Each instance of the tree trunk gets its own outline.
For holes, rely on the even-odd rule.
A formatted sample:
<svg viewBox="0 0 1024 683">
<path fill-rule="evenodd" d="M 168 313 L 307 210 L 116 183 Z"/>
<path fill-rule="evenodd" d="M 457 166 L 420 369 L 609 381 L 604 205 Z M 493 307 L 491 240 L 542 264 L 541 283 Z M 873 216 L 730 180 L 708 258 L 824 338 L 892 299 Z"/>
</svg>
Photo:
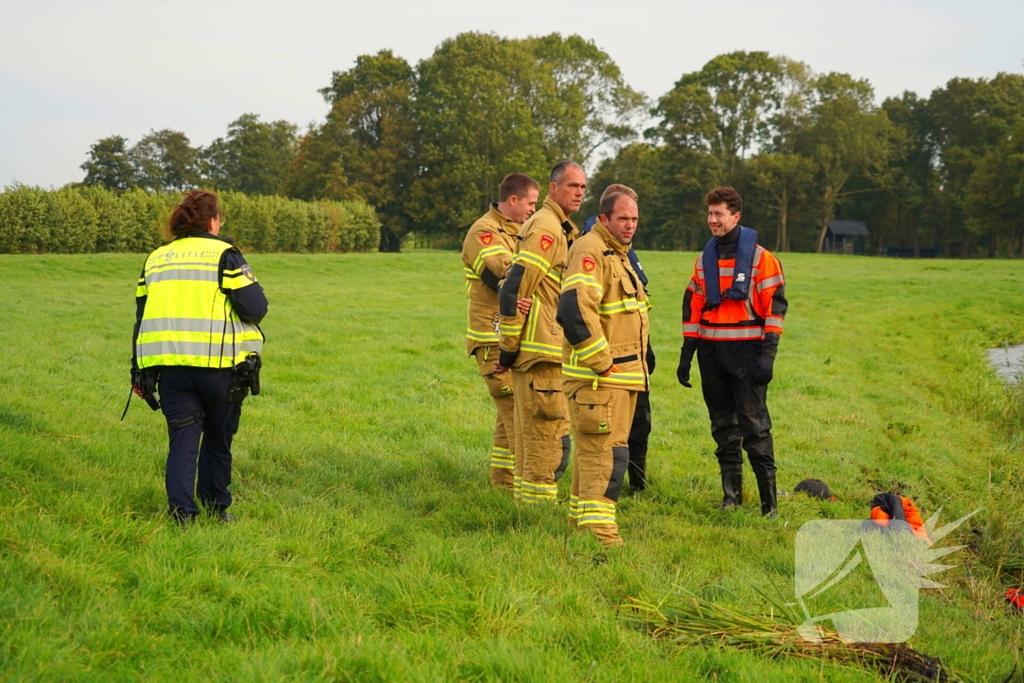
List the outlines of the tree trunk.
<svg viewBox="0 0 1024 683">
<path fill-rule="evenodd" d="M 826 188 L 823 199 L 822 227 L 818 236 L 815 253 L 822 254 L 823 250 L 825 239 L 828 228 L 828 223 L 832 210 L 831 195 L 830 190 Z"/>
<path fill-rule="evenodd" d="M 788 221 L 788 189 L 783 189 L 782 199 L 780 203 L 780 237 L 781 251 L 785 252 L 789 252 Z"/>
<path fill-rule="evenodd" d="M 396 253 L 400 251 L 401 243 L 401 238 L 390 230 L 386 229 L 382 229 L 379 250 L 381 252 L 387 252 Z"/>
<path fill-rule="evenodd" d="M 911 245 L 914 251 L 914 258 L 920 258 L 920 249 L 916 221 L 915 219 L 911 219 L 911 229 L 910 233 L 911 237 Z"/>
</svg>

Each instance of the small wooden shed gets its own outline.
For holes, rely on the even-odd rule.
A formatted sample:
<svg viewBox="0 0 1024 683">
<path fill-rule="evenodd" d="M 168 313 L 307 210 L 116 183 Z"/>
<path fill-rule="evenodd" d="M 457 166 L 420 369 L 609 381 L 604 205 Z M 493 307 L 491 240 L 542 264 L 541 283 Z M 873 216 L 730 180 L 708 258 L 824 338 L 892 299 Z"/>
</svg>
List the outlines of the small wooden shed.
<svg viewBox="0 0 1024 683">
<path fill-rule="evenodd" d="M 825 252 L 835 254 L 853 254 L 856 241 L 859 237 L 870 238 L 870 232 L 865 223 L 861 221 L 855 221 L 835 220 L 828 223 L 825 239 Z"/>
</svg>

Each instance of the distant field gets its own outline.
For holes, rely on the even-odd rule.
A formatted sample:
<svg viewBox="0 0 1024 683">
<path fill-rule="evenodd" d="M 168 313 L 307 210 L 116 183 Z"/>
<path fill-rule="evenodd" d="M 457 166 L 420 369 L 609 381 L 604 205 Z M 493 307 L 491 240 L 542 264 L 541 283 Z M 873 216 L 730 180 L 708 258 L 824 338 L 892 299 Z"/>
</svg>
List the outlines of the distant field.
<svg viewBox="0 0 1024 683">
<path fill-rule="evenodd" d="M 263 395 L 246 401 L 236 446 L 234 526 L 202 522 L 183 532 L 163 517 L 165 436 L 162 419 L 136 400 L 125 422 L 117 421 L 127 395 L 134 285 L 144 258 L 139 255 L 1 256 L 0 389 L 0 681 L 109 680 L 228 681 L 883 681 L 867 668 L 654 641 L 622 620 L 615 607 L 631 596 L 651 598 L 673 586 L 754 614 L 768 609 L 757 589 L 793 600 L 794 536 L 802 522 L 820 518 L 864 518 L 873 493 L 892 489 L 913 497 L 927 516 L 943 505 L 943 522 L 983 509 L 945 543 L 969 546 L 946 558 L 956 568 L 931 577 L 949 587 L 922 592 L 920 628 L 910 644 L 977 680 L 1003 680 L 1019 661 L 1022 621 L 1007 613 L 1001 593 L 1019 582 L 1024 565 L 1021 395 L 1005 390 L 983 360 L 986 347 L 1024 341 L 1024 263 L 1003 261 L 899 261 L 836 256 L 782 255 L 791 305 L 769 398 L 783 490 L 805 477 L 826 479 L 840 500 L 820 503 L 801 496 L 781 497 L 778 521 L 761 520 L 749 468 L 746 508 L 722 515 L 716 464 L 699 390 L 678 387 L 679 306 L 694 254 L 642 253 L 651 281 L 653 343 L 660 359 L 652 384 L 651 489 L 619 506 L 625 549 L 598 565 L 592 542 L 567 530 L 565 509 L 521 508 L 486 484 L 492 406 L 463 349 L 464 293 L 457 253 L 415 252 L 398 255 L 251 255 L 250 262 L 270 298 Z M 856 603 L 870 587 L 858 584 L 841 598 Z"/>
</svg>

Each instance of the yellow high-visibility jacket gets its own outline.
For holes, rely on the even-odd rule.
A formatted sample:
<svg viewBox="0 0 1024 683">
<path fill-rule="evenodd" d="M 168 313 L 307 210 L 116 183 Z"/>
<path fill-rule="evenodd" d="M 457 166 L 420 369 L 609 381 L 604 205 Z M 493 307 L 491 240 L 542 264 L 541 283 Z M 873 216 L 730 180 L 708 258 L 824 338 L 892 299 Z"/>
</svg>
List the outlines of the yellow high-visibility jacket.
<svg viewBox="0 0 1024 683">
<path fill-rule="evenodd" d="M 179 238 L 155 250 L 147 259 L 136 293 L 141 309 L 135 342 L 135 359 L 139 368 L 158 366 L 186 366 L 208 368 L 231 368 L 245 360 L 250 352 L 261 352 L 264 338 L 257 324 L 242 321 L 228 298 L 228 291 L 258 286 L 254 275 L 231 243 L 211 235 Z M 236 257 L 226 270 L 222 268 L 223 258 L 230 249 Z"/>
<path fill-rule="evenodd" d="M 464 241 L 461 256 L 463 264 L 468 298 L 468 325 L 466 333 L 467 353 L 472 355 L 477 348 L 498 345 L 498 319 L 499 313 L 498 290 L 499 284 L 513 258 L 517 234 L 521 226 L 497 210 L 497 203 L 492 203 L 490 210 L 471 226 Z"/>
<path fill-rule="evenodd" d="M 499 346 L 504 355 L 517 354 L 512 368 L 523 371 L 540 361 L 560 363 L 562 352 L 562 331 L 555 319 L 562 280 L 569 246 L 580 232 L 549 195 L 538 211 L 524 224 L 517 238 L 517 252 L 499 292 L 500 325 Z M 516 310 L 516 301 L 521 298 L 532 298 L 532 308 L 525 318 Z"/>
<path fill-rule="evenodd" d="M 647 347 L 649 342 L 648 296 L 628 258 L 629 246 L 621 243 L 598 221 L 590 232 L 575 242 L 569 253 L 568 266 L 559 301 L 558 320 L 564 331 L 562 362 L 564 393 L 571 398 L 579 389 L 618 388 L 648 391 Z M 600 376 L 615 366 L 615 370 L 607 377 Z"/>
</svg>

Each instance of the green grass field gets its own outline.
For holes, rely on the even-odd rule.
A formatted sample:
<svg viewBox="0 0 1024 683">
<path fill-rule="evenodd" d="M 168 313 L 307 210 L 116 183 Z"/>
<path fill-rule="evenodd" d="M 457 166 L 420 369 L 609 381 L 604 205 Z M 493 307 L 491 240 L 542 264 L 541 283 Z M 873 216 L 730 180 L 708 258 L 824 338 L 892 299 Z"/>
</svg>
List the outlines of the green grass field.
<svg viewBox="0 0 1024 683">
<path fill-rule="evenodd" d="M 1024 340 L 1024 263 L 1000 261 L 905 261 L 784 254 L 791 306 L 769 399 L 782 489 L 807 476 L 829 482 L 838 502 L 782 496 L 778 521 L 760 519 L 750 469 L 744 510 L 720 513 L 717 469 L 700 391 L 678 387 L 679 305 L 694 254 L 644 253 L 651 280 L 653 342 L 660 360 L 651 385 L 655 427 L 649 458 L 652 488 L 620 504 L 619 520 L 628 547 L 597 564 L 595 543 L 566 529 L 566 509 L 522 508 L 486 484 L 493 407 L 463 350 L 464 293 L 457 253 L 415 252 L 398 255 L 251 255 L 250 262 L 270 297 L 262 396 L 246 401 L 235 449 L 235 526 L 204 521 L 184 531 L 164 518 L 165 423 L 136 399 L 125 423 L 117 421 L 127 395 L 134 288 L 143 255 L 1 256 L 0 389 L 0 681 L 115 680 L 216 681 L 884 681 L 868 668 L 654 640 L 628 623 L 616 608 L 630 597 L 652 599 L 673 587 L 755 615 L 769 609 L 758 590 L 793 599 L 794 537 L 802 522 L 820 518 L 864 518 L 873 493 L 894 489 L 914 498 L 927 517 L 942 505 L 944 523 L 982 508 L 944 543 L 968 546 L 946 558 L 955 568 L 931 577 L 948 587 L 922 591 L 920 628 L 910 643 L 975 681 L 1003 680 L 1019 662 L 1022 620 L 1008 613 L 1001 593 L 1021 580 L 1024 516 L 1020 394 L 1005 389 L 984 362 L 984 348 Z"/>
</svg>

